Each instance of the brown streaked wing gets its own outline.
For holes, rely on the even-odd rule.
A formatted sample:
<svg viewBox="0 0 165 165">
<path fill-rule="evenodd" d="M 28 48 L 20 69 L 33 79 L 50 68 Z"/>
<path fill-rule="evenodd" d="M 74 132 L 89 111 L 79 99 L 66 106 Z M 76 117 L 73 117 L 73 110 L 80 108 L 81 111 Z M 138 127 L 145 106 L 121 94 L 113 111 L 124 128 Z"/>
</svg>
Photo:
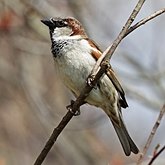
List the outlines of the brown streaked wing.
<svg viewBox="0 0 165 165">
<path fill-rule="evenodd" d="M 109 78 L 118 92 L 121 98 L 120 98 L 119 102 L 121 106 L 121 107 L 125 108 L 129 106 L 128 105 L 125 97 L 125 93 L 121 85 L 116 76 L 114 71 L 113 70 L 111 66 L 110 65 L 110 69 L 109 67 L 106 73 Z M 87 38 L 87 40 L 91 47 L 95 49 L 92 50 L 92 55 L 96 60 L 97 61 L 101 55 L 102 53 L 102 52 L 95 42 Z"/>
<path fill-rule="evenodd" d="M 102 52 L 95 42 L 94 41 L 87 38 L 86 39 L 91 47 L 93 48 L 92 53 L 93 58 L 94 57 L 96 61 L 98 60 L 102 53 Z"/>
<path fill-rule="evenodd" d="M 107 72 L 106 73 L 109 78 L 112 82 L 116 89 L 120 95 L 121 99 L 119 100 L 121 107 L 125 108 L 129 106 L 128 105 L 125 97 L 125 93 L 120 83 L 115 75 L 115 73 L 112 68 L 108 68 Z"/>
</svg>

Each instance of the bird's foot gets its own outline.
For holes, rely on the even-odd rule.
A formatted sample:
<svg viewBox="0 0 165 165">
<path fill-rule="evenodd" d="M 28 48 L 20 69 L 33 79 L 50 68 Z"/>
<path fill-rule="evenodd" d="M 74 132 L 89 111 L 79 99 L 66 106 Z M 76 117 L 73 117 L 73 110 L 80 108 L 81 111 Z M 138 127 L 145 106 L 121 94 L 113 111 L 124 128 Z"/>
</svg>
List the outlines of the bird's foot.
<svg viewBox="0 0 165 165">
<path fill-rule="evenodd" d="M 93 85 L 93 83 L 94 77 L 91 75 L 89 75 L 86 81 L 86 82 L 89 86 L 95 88 L 93 89 L 97 89 L 97 85 Z"/>
<path fill-rule="evenodd" d="M 67 110 L 71 112 L 74 116 L 78 116 L 82 113 L 80 113 L 80 108 L 75 112 L 73 112 L 73 105 L 75 101 L 73 100 L 71 100 L 71 104 L 67 106 L 66 105 Z"/>
</svg>

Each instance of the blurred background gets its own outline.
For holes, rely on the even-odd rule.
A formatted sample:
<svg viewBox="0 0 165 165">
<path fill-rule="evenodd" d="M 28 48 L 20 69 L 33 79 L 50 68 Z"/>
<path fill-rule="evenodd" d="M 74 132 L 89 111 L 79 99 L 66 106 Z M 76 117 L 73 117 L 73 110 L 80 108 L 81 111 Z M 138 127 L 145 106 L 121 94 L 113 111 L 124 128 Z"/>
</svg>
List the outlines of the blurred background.
<svg viewBox="0 0 165 165">
<path fill-rule="evenodd" d="M 59 16 L 63 17 L 70 16 L 76 17 L 84 26 L 90 37 L 104 50 L 108 47 L 118 34 L 138 0 L 127 1 L 119 0 L 30 0 L 1 0 L 0 3 L 0 165 L 28 165 L 33 164 L 36 158 L 45 144 L 53 129 L 60 121 L 66 112 L 66 105 L 68 105 L 73 97 L 60 81 L 53 64 L 53 59 L 50 50 L 50 41 L 48 29 L 39 20 L 55 16 Z M 155 19 L 126 37 L 113 56 L 111 63 L 125 90 L 129 105 L 129 108 L 123 110 L 124 119 L 130 134 L 141 151 L 149 135 L 161 108 L 165 102 L 165 19 L 165 15 L 161 15 Z M 100 109 L 87 105 L 81 106 L 81 115 L 72 119 L 60 136 L 43 164 L 48 165 L 66 165 L 71 164 L 75 165 L 79 164 L 88 165 L 119 165 L 136 163 L 139 155 L 133 155 L 126 157 L 123 152 L 117 137 L 107 116 Z M 155 11 L 165 6 L 165 1 L 159 0 L 155 1 L 147 1 L 143 7 L 135 22 L 149 15 Z M 162 147 L 165 143 L 165 120 L 163 119 L 161 124 L 148 151 L 146 159 L 150 158 L 156 145 L 160 144 Z M 165 157 L 163 153 L 160 158 Z"/>
</svg>

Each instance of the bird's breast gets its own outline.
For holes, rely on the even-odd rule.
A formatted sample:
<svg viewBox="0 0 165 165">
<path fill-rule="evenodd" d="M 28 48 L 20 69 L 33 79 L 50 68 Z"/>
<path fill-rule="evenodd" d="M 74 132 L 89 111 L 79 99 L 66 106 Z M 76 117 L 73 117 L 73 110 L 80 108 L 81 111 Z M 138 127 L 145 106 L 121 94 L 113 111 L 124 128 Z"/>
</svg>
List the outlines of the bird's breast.
<svg viewBox="0 0 165 165">
<path fill-rule="evenodd" d="M 66 86 L 77 96 L 79 96 L 81 92 L 84 88 L 86 84 L 86 80 L 89 75 L 90 74 L 92 69 L 96 62 L 91 53 L 92 50 L 90 46 L 86 40 L 82 40 L 80 41 L 75 41 L 67 42 L 67 43 L 60 51 L 58 55 L 54 58 L 56 67 L 58 70 L 61 78 Z M 89 104 L 93 105 L 107 109 L 103 107 L 108 107 L 108 109 L 110 109 L 114 106 L 114 102 L 115 100 L 118 95 L 113 85 L 106 75 L 105 75 L 100 79 L 99 84 L 99 86 L 95 89 L 92 90 L 86 100 Z"/>
<path fill-rule="evenodd" d="M 95 59 L 91 56 L 91 52 L 90 48 L 85 41 L 81 41 L 77 42 L 74 41 L 70 42 L 72 41 L 68 42 L 64 45 L 62 47 L 56 56 L 55 60 L 55 64 L 57 67 L 59 71 L 59 73 L 65 85 L 78 95 L 79 95 L 81 90 L 82 90 L 85 85 L 86 78 L 87 78 L 91 71 L 95 63 Z"/>
</svg>

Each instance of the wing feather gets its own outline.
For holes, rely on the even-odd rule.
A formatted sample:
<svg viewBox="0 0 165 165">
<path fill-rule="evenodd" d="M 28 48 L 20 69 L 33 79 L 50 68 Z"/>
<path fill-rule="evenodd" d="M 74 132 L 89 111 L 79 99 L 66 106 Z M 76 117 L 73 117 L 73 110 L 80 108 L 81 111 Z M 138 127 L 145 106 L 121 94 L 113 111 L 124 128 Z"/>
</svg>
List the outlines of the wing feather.
<svg viewBox="0 0 165 165">
<path fill-rule="evenodd" d="M 107 69 L 107 72 L 106 73 L 109 78 L 114 86 L 118 92 L 120 96 L 119 102 L 121 107 L 125 108 L 129 106 L 128 105 L 125 97 L 125 93 L 121 85 L 116 76 L 114 71 L 113 70 L 111 66 Z M 102 53 L 102 52 L 95 42 L 91 40 L 87 39 L 88 41 L 88 42 L 92 48 L 92 55 L 95 59 L 97 61 L 101 55 Z"/>
</svg>

